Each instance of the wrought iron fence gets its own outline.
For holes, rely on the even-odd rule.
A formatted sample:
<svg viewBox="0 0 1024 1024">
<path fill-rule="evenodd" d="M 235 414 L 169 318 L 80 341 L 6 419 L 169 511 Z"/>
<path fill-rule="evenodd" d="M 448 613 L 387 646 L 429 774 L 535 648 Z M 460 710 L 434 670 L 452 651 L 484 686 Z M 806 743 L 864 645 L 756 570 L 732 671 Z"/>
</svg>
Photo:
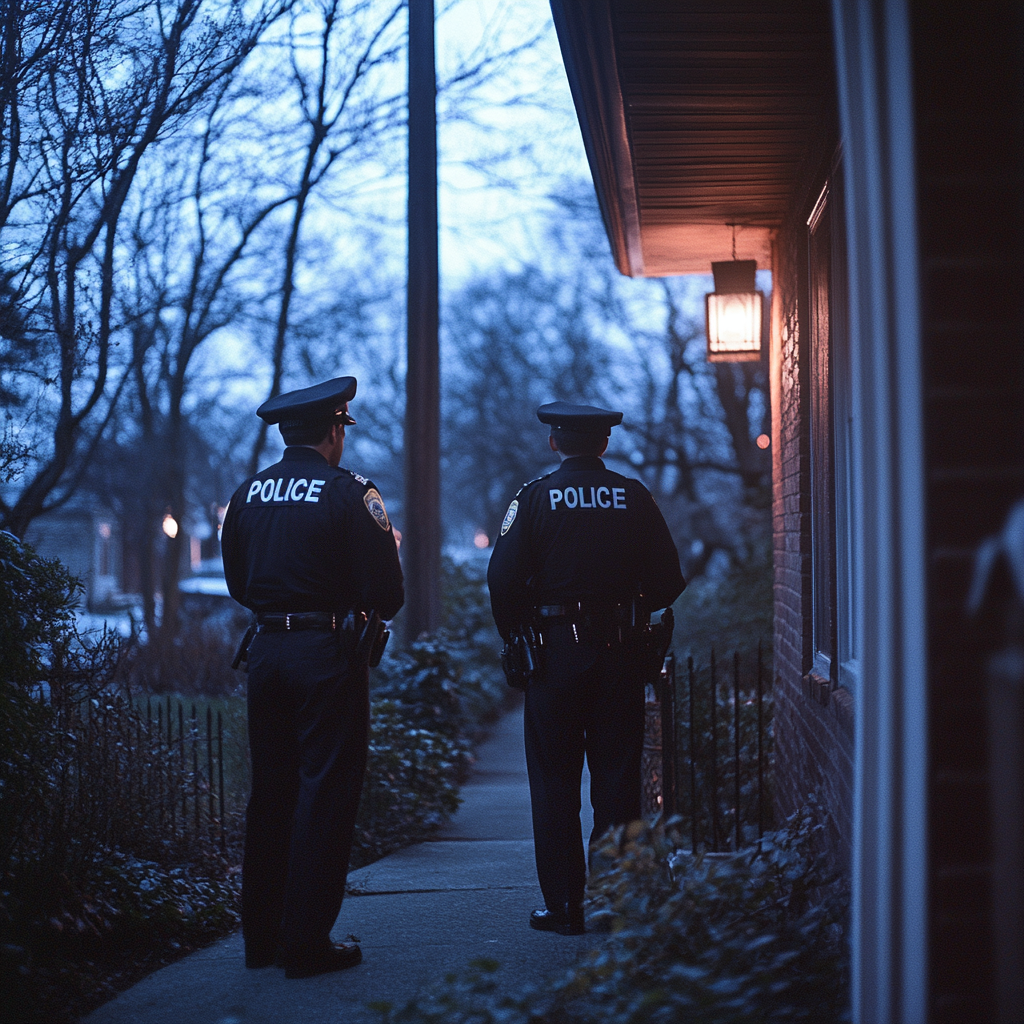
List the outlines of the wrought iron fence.
<svg viewBox="0 0 1024 1024">
<path fill-rule="evenodd" d="M 207 706 L 203 714 L 196 705 L 170 699 L 150 700 L 130 713 L 125 703 L 93 699 L 59 708 L 58 734 L 67 754 L 57 761 L 61 766 L 60 788 L 68 826 L 92 828 L 102 825 L 104 845 L 138 847 L 141 837 L 151 836 L 155 844 L 187 847 L 198 841 L 226 846 L 225 813 L 235 801 L 228 795 L 225 780 L 225 733 L 222 713 Z"/>
<path fill-rule="evenodd" d="M 684 831 L 688 831 L 694 853 L 700 847 L 713 851 L 738 848 L 761 837 L 771 820 L 770 778 L 771 696 L 765 686 L 763 660 L 759 644 L 755 666 L 744 673 L 739 652 L 723 668 L 712 649 L 707 666 L 696 666 L 692 656 L 687 659 L 685 673 L 680 673 L 675 655 L 666 657 L 658 682 L 648 684 L 643 769 L 644 815 L 678 816 Z"/>
</svg>

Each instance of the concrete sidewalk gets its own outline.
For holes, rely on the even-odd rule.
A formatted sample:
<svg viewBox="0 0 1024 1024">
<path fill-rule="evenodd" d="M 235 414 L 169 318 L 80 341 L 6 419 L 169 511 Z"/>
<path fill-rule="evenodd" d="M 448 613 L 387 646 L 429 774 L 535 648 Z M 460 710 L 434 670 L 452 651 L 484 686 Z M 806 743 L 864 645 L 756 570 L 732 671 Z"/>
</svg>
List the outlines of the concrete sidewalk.
<svg viewBox="0 0 1024 1024">
<path fill-rule="evenodd" d="M 368 1024 L 381 1018 L 366 1005 L 382 999 L 400 1007 L 422 988 L 484 956 L 500 962 L 499 985 L 511 992 L 575 961 L 596 942 L 596 936 L 566 937 L 532 931 L 527 924 L 530 910 L 544 905 L 535 874 L 529 799 L 522 734 L 522 711 L 507 714 L 480 750 L 475 772 L 462 791 L 463 803 L 455 818 L 430 841 L 402 850 L 349 875 L 350 890 L 332 934 L 335 941 L 354 935 L 360 938 L 365 962 L 351 970 L 300 981 L 287 981 L 279 968 L 246 971 L 240 934 L 236 934 L 151 975 L 85 1018 L 90 1024 L 291 1024 Z M 584 798 L 584 836 L 590 836 L 589 800 Z"/>
</svg>

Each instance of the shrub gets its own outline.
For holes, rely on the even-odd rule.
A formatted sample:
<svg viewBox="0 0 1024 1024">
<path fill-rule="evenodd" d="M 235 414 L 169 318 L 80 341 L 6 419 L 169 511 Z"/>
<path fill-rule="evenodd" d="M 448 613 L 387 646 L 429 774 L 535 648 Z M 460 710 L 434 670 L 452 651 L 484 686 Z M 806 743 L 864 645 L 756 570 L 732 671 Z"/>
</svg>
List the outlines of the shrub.
<svg viewBox="0 0 1024 1024">
<path fill-rule="evenodd" d="M 361 866 L 426 836 L 446 820 L 459 806 L 458 785 L 470 760 L 470 744 L 462 735 L 450 736 L 418 726 L 416 706 L 385 698 L 373 700 L 368 764 L 360 806 L 351 861 L 352 868 Z"/>
<path fill-rule="evenodd" d="M 766 542 L 747 552 L 720 571 L 711 571 L 693 579 L 674 606 L 677 622 L 673 647 L 681 664 L 685 665 L 687 655 L 692 654 L 697 662 L 705 662 L 713 646 L 720 656 L 738 650 L 745 664 L 753 664 L 758 644 L 762 644 L 766 678 L 771 678 L 773 627 L 773 571 L 771 546 Z"/>
<path fill-rule="evenodd" d="M 154 641 L 133 644 L 123 672 L 124 681 L 133 688 L 151 694 L 172 694 L 178 696 L 228 696 L 238 692 L 240 684 L 239 674 L 230 667 L 238 641 L 247 626 L 245 616 L 231 631 L 218 622 L 207 623 L 195 618 L 183 618 L 179 631 L 169 643 Z"/>
</svg>

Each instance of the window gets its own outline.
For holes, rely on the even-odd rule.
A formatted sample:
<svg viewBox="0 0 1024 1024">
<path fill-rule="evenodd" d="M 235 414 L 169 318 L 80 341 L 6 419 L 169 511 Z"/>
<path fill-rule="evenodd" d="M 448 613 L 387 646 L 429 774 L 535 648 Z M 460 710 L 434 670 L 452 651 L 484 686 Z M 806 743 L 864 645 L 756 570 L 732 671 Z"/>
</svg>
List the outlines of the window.
<svg viewBox="0 0 1024 1024">
<path fill-rule="evenodd" d="M 848 338 L 845 235 L 839 176 L 835 175 L 821 192 L 808 221 L 808 264 L 810 331 L 810 437 L 813 672 L 837 685 L 855 689 L 858 669 L 853 563 L 855 520 L 850 514 L 851 482 L 853 469 L 850 358 Z"/>
</svg>

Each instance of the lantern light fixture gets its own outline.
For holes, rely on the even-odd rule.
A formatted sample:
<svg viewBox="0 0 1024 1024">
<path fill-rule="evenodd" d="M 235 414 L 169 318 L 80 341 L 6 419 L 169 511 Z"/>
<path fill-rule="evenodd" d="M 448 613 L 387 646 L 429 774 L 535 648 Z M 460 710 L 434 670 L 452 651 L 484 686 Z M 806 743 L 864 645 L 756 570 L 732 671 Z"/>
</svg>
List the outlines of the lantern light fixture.
<svg viewBox="0 0 1024 1024">
<path fill-rule="evenodd" d="M 712 263 L 715 286 L 714 292 L 706 294 L 706 318 L 709 362 L 756 361 L 760 359 L 763 310 L 763 294 L 756 289 L 756 260 L 735 260 L 735 230 L 734 226 L 733 260 Z"/>
</svg>

